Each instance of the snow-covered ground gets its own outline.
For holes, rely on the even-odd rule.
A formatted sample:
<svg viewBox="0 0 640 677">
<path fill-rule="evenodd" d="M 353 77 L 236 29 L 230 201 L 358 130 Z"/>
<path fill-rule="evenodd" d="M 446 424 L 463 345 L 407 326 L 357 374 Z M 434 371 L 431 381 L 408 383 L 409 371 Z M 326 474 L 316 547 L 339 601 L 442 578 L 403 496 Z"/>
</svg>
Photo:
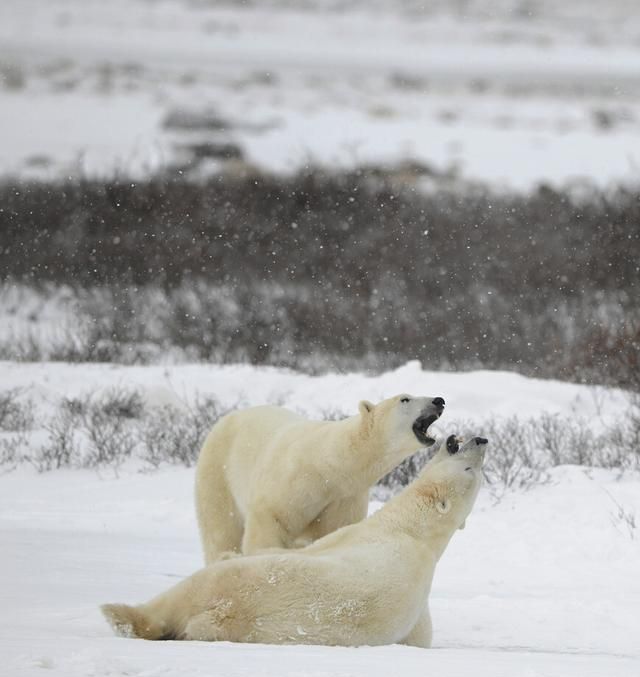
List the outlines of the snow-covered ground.
<svg viewBox="0 0 640 677">
<path fill-rule="evenodd" d="M 546 483 L 495 497 L 483 491 L 464 531 L 457 533 L 437 569 L 431 601 L 435 633 L 432 651 L 397 646 L 359 649 L 163 642 L 156 643 L 115 638 L 97 610 L 106 601 L 142 601 L 198 568 L 200 560 L 192 497 L 193 469 L 166 468 L 148 474 L 129 464 L 117 471 L 62 470 L 40 475 L 26 465 L 0 477 L 0 650 L 2 675 L 118 676 L 209 675 L 228 677 L 447 675 L 527 676 L 556 675 L 636 677 L 639 673 L 640 543 L 636 524 L 640 515 L 640 475 L 574 466 L 554 467 Z M 349 374 L 313 377 L 282 370 L 238 366 L 220 367 L 203 365 L 132 367 L 109 365 L 0 364 L 2 390 L 19 387 L 32 399 L 36 418 L 45 416 L 62 396 L 76 397 L 111 387 L 139 388 L 149 403 L 181 402 L 199 392 L 249 404 L 275 400 L 317 416 L 333 407 L 353 411 L 359 398 L 375 399 L 401 391 L 443 395 L 448 409 L 439 423 L 440 435 L 450 431 L 449 421 L 498 415 L 581 414 L 604 426 L 624 413 L 625 399 L 623 392 L 527 378 L 505 372 L 443 373 L 422 371 L 415 362 L 377 377 Z"/>
<path fill-rule="evenodd" d="M 88 396 L 120 388 L 138 390 L 148 406 L 172 405 L 179 408 L 193 402 L 196 396 L 209 396 L 226 406 L 251 406 L 270 403 L 292 408 L 310 417 L 322 418 L 329 412 L 341 412 L 347 415 L 357 414 L 357 403 L 363 399 L 377 401 L 402 392 L 445 397 L 446 413 L 431 429 L 444 438 L 449 432 L 450 421 L 485 421 L 490 418 L 516 416 L 528 419 L 545 413 L 579 417 L 589 422 L 595 431 L 618 421 L 628 409 L 628 395 L 621 390 L 524 377 L 514 372 L 485 371 L 463 372 L 425 372 L 418 361 L 411 361 L 398 369 L 374 376 L 360 373 L 332 374 L 313 376 L 286 369 L 240 365 L 223 366 L 202 364 L 176 365 L 124 366 L 113 364 L 20 363 L 0 362 L 0 381 L 2 390 L 20 389 L 36 409 L 36 416 L 47 416 L 63 397 L 85 401 Z"/>
<path fill-rule="evenodd" d="M 543 180 L 556 184 L 589 178 L 600 184 L 638 179 L 640 110 L 640 19 L 633 0 L 613 0 L 597 8 L 584 0 L 553 3 L 546 0 L 487 2 L 319 2 L 219 3 L 191 0 L 54 0 L 4 0 L 0 5 L 0 172 L 29 176 L 119 172 L 138 174 L 200 158 L 201 168 L 223 165 L 228 172 L 251 166 L 286 173 L 313 162 L 335 168 L 370 163 L 416 163 L 429 173 L 525 189 Z M 219 160 L 226 148 L 233 160 Z"/>
</svg>

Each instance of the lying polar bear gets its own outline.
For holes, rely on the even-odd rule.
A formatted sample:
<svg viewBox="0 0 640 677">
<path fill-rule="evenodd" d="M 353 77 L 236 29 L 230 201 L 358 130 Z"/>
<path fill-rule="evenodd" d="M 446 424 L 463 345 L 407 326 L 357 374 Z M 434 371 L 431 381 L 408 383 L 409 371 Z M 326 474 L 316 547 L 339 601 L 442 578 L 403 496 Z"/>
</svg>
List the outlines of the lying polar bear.
<svg viewBox="0 0 640 677">
<path fill-rule="evenodd" d="M 413 483 L 364 522 L 344 527 L 301 550 L 232 558 L 208 566 L 147 603 L 136 607 L 116 604 L 103 605 L 102 611 L 118 635 L 142 638 L 272 643 L 276 644 L 379 645 L 401 642 L 427 648 L 431 643 L 431 628 L 427 600 L 436 564 L 456 529 L 462 527 L 473 505 L 480 485 L 486 439 L 475 437 L 461 447 L 452 435 Z"/>
<path fill-rule="evenodd" d="M 416 397 L 403 394 L 385 400 L 376 405 L 366 401 L 360 402 L 358 415 L 339 421 L 311 421 L 286 409 L 273 406 L 260 406 L 232 413 L 220 419 L 211 430 L 201 450 L 196 471 L 196 503 L 199 527 L 206 563 L 210 564 L 226 552 L 252 554 L 268 548 L 290 548 L 305 545 L 345 525 L 357 522 L 366 518 L 369 488 L 419 447 L 433 444 L 434 440 L 427 435 L 429 426 L 442 414 L 445 402 L 441 397 Z"/>
</svg>

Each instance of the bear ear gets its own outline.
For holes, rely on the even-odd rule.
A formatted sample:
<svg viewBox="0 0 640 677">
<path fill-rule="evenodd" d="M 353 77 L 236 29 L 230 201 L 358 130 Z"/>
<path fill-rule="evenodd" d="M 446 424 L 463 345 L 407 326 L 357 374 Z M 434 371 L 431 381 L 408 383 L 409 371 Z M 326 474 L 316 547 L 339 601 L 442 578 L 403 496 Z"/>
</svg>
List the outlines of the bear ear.
<svg viewBox="0 0 640 677">
<path fill-rule="evenodd" d="M 359 403 L 359 412 L 363 417 L 371 413 L 374 409 L 375 405 L 369 401 L 364 400 Z"/>
</svg>

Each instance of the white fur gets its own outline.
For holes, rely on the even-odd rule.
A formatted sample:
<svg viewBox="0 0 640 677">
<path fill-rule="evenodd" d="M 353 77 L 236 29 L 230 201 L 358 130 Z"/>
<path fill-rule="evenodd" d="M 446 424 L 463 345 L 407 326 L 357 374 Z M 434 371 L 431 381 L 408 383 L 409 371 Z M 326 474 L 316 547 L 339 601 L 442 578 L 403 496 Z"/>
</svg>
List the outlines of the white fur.
<svg viewBox="0 0 640 677">
<path fill-rule="evenodd" d="M 270 548 L 290 548 L 308 544 L 342 526 L 360 521 L 366 516 L 369 488 L 405 458 L 422 446 L 411 428 L 417 417 L 440 413 L 432 403 L 433 398 L 399 395 L 375 405 L 361 401 L 358 415 L 339 421 L 311 421 L 284 408 L 264 406 L 239 411 L 223 417 L 212 429 L 201 450 L 196 471 L 196 504 L 201 537 L 206 563 L 211 563 L 227 552 L 251 554 Z"/>
<path fill-rule="evenodd" d="M 431 626 L 427 602 L 435 567 L 454 531 L 462 526 L 473 505 L 481 482 L 484 447 L 471 440 L 454 456 L 444 446 L 411 485 L 372 516 L 360 523 L 344 527 L 301 550 L 241 557 L 218 562 L 203 569 L 146 604 L 136 607 L 105 605 L 102 611 L 115 629 L 149 639 L 169 638 L 191 640 L 342 645 L 379 645 L 400 642 L 427 647 L 431 643 Z"/>
</svg>

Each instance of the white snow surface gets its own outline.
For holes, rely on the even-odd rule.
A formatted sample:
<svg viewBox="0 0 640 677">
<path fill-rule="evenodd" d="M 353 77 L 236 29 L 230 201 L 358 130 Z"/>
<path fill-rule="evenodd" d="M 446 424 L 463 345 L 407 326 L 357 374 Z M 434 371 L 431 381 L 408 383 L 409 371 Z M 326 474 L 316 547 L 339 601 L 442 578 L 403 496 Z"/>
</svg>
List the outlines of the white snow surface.
<svg viewBox="0 0 640 677">
<path fill-rule="evenodd" d="M 223 165 L 230 172 L 247 165 L 286 174 L 312 163 L 339 169 L 370 163 L 394 165 L 409 160 L 439 175 L 525 190 L 538 183 L 637 181 L 640 162 L 640 16 L 633 0 L 610 0 L 594 9 L 586 0 L 478 2 L 286 2 L 251 3 L 186 0 L 4 0 L 0 5 L 0 174 L 32 176 L 121 173 L 137 176 L 188 158 L 192 144 L 234 143 L 244 155 L 243 161 Z M 189 117 L 190 124 L 170 124 L 177 114 Z"/>
<path fill-rule="evenodd" d="M 403 392 L 445 397 L 447 413 L 431 428 L 439 434 L 447 435 L 447 420 L 482 421 L 490 417 L 507 417 L 515 415 L 525 419 L 542 413 L 575 415 L 588 420 L 596 427 L 615 423 L 628 407 L 628 395 L 621 390 L 525 377 L 514 372 L 487 371 L 457 372 L 432 372 L 423 370 L 419 361 L 411 361 L 397 369 L 373 376 L 363 373 L 332 373 L 316 376 L 274 367 L 256 367 L 246 364 L 229 365 L 181 364 L 126 366 L 114 364 L 68 364 L 59 362 L 17 363 L 0 361 L 0 381 L 4 390 L 19 389 L 45 412 L 65 397 L 80 399 L 116 388 L 137 389 L 149 406 L 165 405 L 186 406 L 198 395 L 212 396 L 224 405 L 245 406 L 274 403 L 291 408 L 311 417 L 322 418 L 329 412 L 339 411 L 349 415 L 357 413 L 357 403 L 363 399 L 377 401 Z"/>
<path fill-rule="evenodd" d="M 552 469 L 549 481 L 525 491 L 509 491 L 498 500 L 483 490 L 464 530 L 456 534 L 437 568 L 431 599 L 435 644 L 431 651 L 399 646 L 347 648 L 247 645 L 189 642 L 148 642 L 115 637 L 97 609 L 103 602 L 142 602 L 197 569 L 201 561 L 193 504 L 193 469 L 166 468 L 147 474 L 132 466 L 121 467 L 117 473 L 62 470 L 40 475 L 24 466 L 0 476 L 0 674 L 4 676 L 206 676 L 234 677 L 439 675 L 636 677 L 640 672 L 640 540 L 633 524 L 640 512 L 640 476 L 566 465 Z M 550 381 L 539 381 L 504 372 L 442 373 L 422 371 L 416 362 L 374 378 L 354 373 L 313 377 L 288 371 L 244 366 L 122 366 L 0 363 L 2 388 L 21 387 L 33 400 L 37 415 L 44 416 L 60 397 L 86 394 L 114 386 L 141 388 L 149 402 L 184 401 L 197 391 L 248 404 L 277 400 L 316 416 L 331 406 L 351 411 L 362 396 L 373 400 L 401 391 L 442 395 L 448 401 L 440 432 L 448 432 L 447 420 L 550 411 L 587 414 L 604 423 L 624 412 L 624 393 Z"/>
</svg>

